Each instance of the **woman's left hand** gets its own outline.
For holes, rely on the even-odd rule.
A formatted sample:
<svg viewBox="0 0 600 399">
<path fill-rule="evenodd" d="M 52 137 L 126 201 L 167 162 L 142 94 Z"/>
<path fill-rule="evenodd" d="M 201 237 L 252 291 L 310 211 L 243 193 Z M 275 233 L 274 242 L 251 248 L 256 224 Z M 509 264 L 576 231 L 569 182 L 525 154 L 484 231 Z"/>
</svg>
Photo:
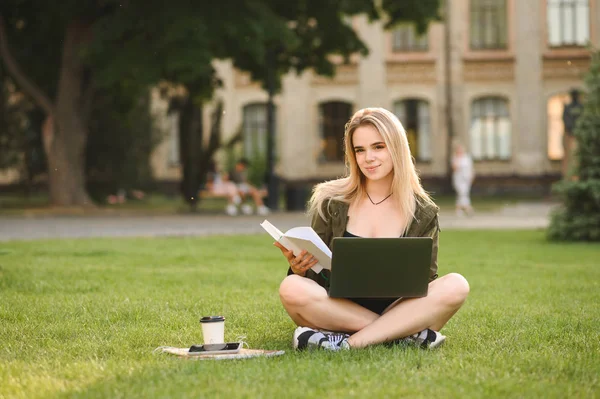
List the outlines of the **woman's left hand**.
<svg viewBox="0 0 600 399">
<path fill-rule="evenodd" d="M 309 253 L 305 250 L 301 251 L 298 256 L 294 256 L 293 252 L 285 247 L 279 242 L 275 242 L 274 245 L 280 249 L 282 253 L 287 259 L 291 269 L 293 273 L 304 277 L 307 271 L 318 263 L 318 261 L 313 255 Z"/>
</svg>

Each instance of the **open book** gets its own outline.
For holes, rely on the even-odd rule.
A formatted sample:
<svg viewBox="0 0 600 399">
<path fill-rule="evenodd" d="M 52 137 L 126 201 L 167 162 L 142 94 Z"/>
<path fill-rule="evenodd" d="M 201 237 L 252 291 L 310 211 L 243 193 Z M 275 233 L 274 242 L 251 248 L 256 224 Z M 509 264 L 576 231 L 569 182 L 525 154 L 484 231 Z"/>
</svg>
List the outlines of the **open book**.
<svg viewBox="0 0 600 399">
<path fill-rule="evenodd" d="M 320 273 L 324 267 L 326 269 L 331 269 L 331 262 L 332 252 L 314 230 L 310 227 L 295 227 L 283 233 L 269 222 L 266 219 L 261 225 L 273 238 L 289 250 L 296 256 L 303 250 L 305 250 L 314 256 L 319 262 L 311 268 L 316 273 Z"/>
</svg>

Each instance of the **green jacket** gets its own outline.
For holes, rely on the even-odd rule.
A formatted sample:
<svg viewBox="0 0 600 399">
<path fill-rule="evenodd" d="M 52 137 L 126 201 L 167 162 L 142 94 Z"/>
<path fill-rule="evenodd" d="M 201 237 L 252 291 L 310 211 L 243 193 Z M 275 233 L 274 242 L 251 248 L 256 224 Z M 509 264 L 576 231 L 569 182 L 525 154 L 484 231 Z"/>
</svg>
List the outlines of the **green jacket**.
<svg viewBox="0 0 600 399">
<path fill-rule="evenodd" d="M 411 222 L 405 236 L 408 237 L 432 237 L 433 241 L 432 256 L 430 268 L 430 282 L 438 277 L 437 270 L 438 270 L 437 259 L 439 239 L 439 227 L 438 214 L 439 208 L 434 205 L 420 205 L 417 201 L 417 207 L 415 211 L 415 217 Z M 328 246 L 331 250 L 333 242 L 333 238 L 342 237 L 347 226 L 349 204 L 338 201 L 332 201 L 328 209 L 324 209 L 327 220 L 323 220 L 318 214 L 315 214 L 312 221 L 312 227 L 315 231 Z M 330 271 L 324 269 L 321 273 L 318 274 L 311 270 L 307 271 L 306 277 L 315 281 L 320 285 L 327 289 L 329 288 L 329 279 Z"/>
</svg>

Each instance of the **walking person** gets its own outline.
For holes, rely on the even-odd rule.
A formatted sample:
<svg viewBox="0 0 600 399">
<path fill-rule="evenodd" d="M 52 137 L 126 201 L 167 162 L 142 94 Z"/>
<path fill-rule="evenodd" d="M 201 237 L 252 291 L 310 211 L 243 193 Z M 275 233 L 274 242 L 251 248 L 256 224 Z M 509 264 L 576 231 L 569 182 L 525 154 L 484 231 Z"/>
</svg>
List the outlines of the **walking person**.
<svg viewBox="0 0 600 399">
<path fill-rule="evenodd" d="M 458 216 L 467 215 L 472 215 L 473 213 L 470 196 L 471 187 L 475 176 L 473 165 L 473 161 L 471 157 L 466 151 L 464 147 L 461 143 L 457 142 L 454 145 L 454 152 L 452 160 L 452 167 L 453 171 L 452 180 L 453 186 L 456 192 L 456 212 Z"/>
<path fill-rule="evenodd" d="M 574 133 L 577 121 L 583 112 L 583 105 L 580 101 L 579 91 L 573 88 L 570 92 L 571 102 L 564 107 L 563 114 L 563 122 L 564 126 L 563 143 L 564 152 L 562 164 L 563 179 L 567 177 L 573 168 L 574 151 L 576 150 L 577 143 L 576 138 Z"/>
<path fill-rule="evenodd" d="M 289 265 L 288 275 L 280 285 L 279 293 L 282 304 L 291 318 L 298 326 L 293 335 L 293 346 L 298 349 L 320 348 L 330 350 L 359 348 L 382 343 L 407 342 L 430 348 L 438 347 L 447 338 L 439 332 L 465 301 L 469 291 L 469 285 L 464 277 L 456 273 L 450 273 L 438 278 L 437 254 L 439 237 L 438 208 L 422 187 L 412 159 L 405 131 L 397 117 L 383 108 L 367 108 L 356 112 L 345 127 L 345 157 L 348 174 L 344 177 L 317 185 L 309 202 L 309 213 L 312 217 L 312 227 L 331 249 L 334 237 L 432 237 L 433 243 L 428 292 L 427 297 L 360 300 L 329 298 L 328 293 L 330 271 L 325 269 L 318 274 L 310 269 L 318 262 L 311 254 L 304 251 L 297 256 L 277 242 Z"/>
</svg>

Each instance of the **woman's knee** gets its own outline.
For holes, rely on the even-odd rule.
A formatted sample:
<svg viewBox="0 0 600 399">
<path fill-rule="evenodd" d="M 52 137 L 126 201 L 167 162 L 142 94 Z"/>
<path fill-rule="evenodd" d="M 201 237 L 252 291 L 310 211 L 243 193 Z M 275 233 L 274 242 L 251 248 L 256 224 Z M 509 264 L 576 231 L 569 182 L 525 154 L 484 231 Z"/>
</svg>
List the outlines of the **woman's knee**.
<svg viewBox="0 0 600 399">
<path fill-rule="evenodd" d="M 469 294 L 470 288 L 469 284 L 463 276 L 457 273 L 451 273 L 439 279 L 443 279 L 443 285 L 440 291 L 440 299 L 446 304 L 450 306 L 459 306 L 463 304 Z"/>
<path fill-rule="evenodd" d="M 295 275 L 290 275 L 285 278 L 280 285 L 279 290 L 280 299 L 284 304 L 291 305 L 301 305 L 305 304 L 309 301 L 314 300 L 316 293 L 315 287 L 311 286 L 314 282 L 303 277 Z"/>
</svg>

